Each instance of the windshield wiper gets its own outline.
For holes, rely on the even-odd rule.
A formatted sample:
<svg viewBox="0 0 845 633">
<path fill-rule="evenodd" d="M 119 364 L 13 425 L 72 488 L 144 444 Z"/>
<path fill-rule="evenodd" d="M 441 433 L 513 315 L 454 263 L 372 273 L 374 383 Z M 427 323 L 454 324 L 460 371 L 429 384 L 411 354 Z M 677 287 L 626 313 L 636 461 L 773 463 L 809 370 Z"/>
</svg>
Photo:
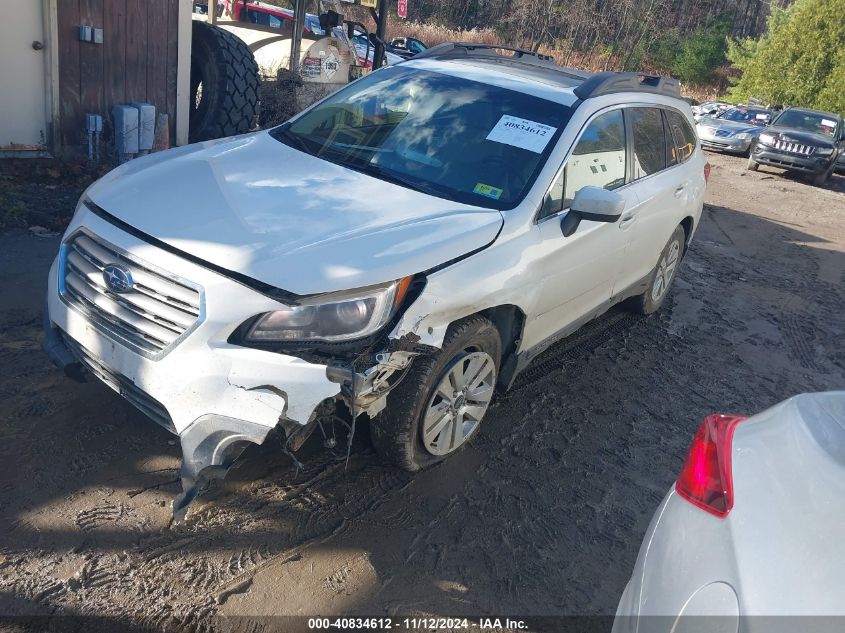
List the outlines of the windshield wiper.
<svg viewBox="0 0 845 633">
<path fill-rule="evenodd" d="M 271 132 L 271 135 L 278 140 L 292 146 L 297 149 L 311 155 L 315 155 L 303 138 L 293 133 L 286 127 L 281 127 Z"/>
<path fill-rule="evenodd" d="M 395 150 L 378 147 L 358 144 L 345 143 L 334 141 L 330 143 L 331 148 L 337 147 L 345 149 L 360 150 L 376 153 L 387 153 L 392 152 Z"/>
<path fill-rule="evenodd" d="M 418 181 L 413 181 L 395 172 L 371 163 L 360 169 L 365 173 L 389 182 L 403 186 L 418 192 L 443 197 L 443 193 L 432 187 L 424 185 Z"/>
</svg>

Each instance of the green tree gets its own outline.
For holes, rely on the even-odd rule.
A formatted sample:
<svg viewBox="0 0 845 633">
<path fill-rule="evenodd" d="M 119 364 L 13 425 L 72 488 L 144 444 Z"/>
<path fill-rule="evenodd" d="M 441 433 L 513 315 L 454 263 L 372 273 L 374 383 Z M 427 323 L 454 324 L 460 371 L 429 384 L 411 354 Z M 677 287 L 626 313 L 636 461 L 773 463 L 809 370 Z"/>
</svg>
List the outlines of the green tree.
<svg viewBox="0 0 845 633">
<path fill-rule="evenodd" d="M 695 83 L 705 83 L 712 80 L 714 70 L 726 62 L 727 36 L 731 28 L 729 20 L 718 19 L 703 27 L 682 35 L 676 27 L 663 30 L 657 34 L 647 47 L 644 56 L 650 67 L 662 72 L 668 72 L 684 82 Z"/>
<path fill-rule="evenodd" d="M 743 101 L 753 97 L 773 103 L 803 106 L 845 113 L 845 0 L 798 0 L 784 11 L 774 9 L 768 21 L 766 33 L 758 40 L 747 39 L 729 44 L 727 57 L 742 74 L 730 91 L 732 98 Z"/>
</svg>

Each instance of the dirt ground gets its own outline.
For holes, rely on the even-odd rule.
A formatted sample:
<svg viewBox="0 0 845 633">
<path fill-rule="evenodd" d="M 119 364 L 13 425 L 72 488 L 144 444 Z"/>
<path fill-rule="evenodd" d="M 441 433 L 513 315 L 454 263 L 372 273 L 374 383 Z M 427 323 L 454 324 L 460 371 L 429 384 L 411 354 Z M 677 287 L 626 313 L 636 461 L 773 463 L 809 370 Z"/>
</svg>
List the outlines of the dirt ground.
<svg viewBox="0 0 845 633">
<path fill-rule="evenodd" d="M 178 487 L 179 450 L 176 442 L 101 383 L 73 384 L 51 365 L 38 346 L 46 272 L 60 242 L 17 230 L 0 239 L 0 614 L 75 614 L 119 617 L 124 628 L 262 631 L 271 620 L 245 620 L 236 616 L 360 614 L 370 615 L 511 616 L 613 614 L 652 514 L 675 478 L 699 420 L 710 412 L 756 412 L 795 393 L 842 388 L 845 375 L 845 278 L 845 178 L 837 177 L 826 190 L 772 171 L 744 172 L 744 159 L 710 154 L 713 169 L 702 223 L 663 312 L 645 319 L 614 310 L 542 356 L 492 408 L 479 436 L 459 457 L 414 477 L 380 465 L 360 429 L 348 464 L 324 450 L 314 435 L 300 456 L 306 468 L 298 474 L 274 441 L 249 451 L 223 484 L 203 497 L 186 523 L 171 527 L 169 504 Z"/>
</svg>

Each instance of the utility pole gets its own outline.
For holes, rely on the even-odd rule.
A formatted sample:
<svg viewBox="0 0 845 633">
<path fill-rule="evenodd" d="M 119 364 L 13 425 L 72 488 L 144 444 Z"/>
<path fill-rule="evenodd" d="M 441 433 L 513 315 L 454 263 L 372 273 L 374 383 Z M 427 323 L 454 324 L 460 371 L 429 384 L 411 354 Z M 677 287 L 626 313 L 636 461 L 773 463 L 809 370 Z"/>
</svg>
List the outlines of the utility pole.
<svg viewBox="0 0 845 633">
<path fill-rule="evenodd" d="M 291 46 L 291 50 L 290 71 L 298 74 L 299 70 L 302 36 L 304 30 L 306 13 L 306 0 L 295 0 L 294 7 L 294 17 L 293 34 Z"/>
<path fill-rule="evenodd" d="M 387 5 L 387 0 L 378 0 L 377 16 L 373 15 L 376 21 L 376 42 L 373 67 L 374 70 L 382 66 L 385 51 L 383 42 L 386 34 L 386 29 L 388 12 Z"/>
</svg>

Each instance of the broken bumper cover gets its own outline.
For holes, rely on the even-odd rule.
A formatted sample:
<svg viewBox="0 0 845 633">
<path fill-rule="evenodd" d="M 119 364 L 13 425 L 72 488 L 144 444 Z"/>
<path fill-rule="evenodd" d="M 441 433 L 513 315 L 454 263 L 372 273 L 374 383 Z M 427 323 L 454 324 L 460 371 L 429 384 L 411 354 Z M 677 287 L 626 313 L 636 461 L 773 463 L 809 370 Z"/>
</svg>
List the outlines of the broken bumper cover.
<svg viewBox="0 0 845 633">
<path fill-rule="evenodd" d="M 328 378 L 326 366 L 308 362 L 297 357 L 231 345 L 227 340 L 233 328 L 254 314 L 277 309 L 281 304 L 223 276 L 147 244 L 90 214 L 85 220 L 86 230 L 146 261 L 154 261 L 158 267 L 191 281 L 203 289 L 203 303 L 200 317 L 192 330 L 172 347 L 152 357 L 129 349 L 100 328 L 93 319 L 59 294 L 61 253 L 50 270 L 44 325 L 43 350 L 70 376 L 80 378 L 82 366 L 157 422 L 180 437 L 183 451 L 183 503 L 188 503 L 197 493 L 196 487 L 206 475 L 226 469 L 248 443 L 262 443 L 269 432 L 281 422 L 289 433 L 309 424 L 321 402 L 338 397 L 342 386 Z M 77 228 L 72 225 L 68 236 Z"/>
<path fill-rule="evenodd" d="M 273 427 L 247 420 L 212 414 L 206 414 L 194 421 L 179 434 L 183 458 L 180 474 L 183 492 L 174 499 L 173 506 L 174 517 L 178 520 L 184 518 L 188 507 L 209 480 L 224 477 L 230 466 L 250 444 L 262 444 Z M 150 409 L 149 403 L 141 400 L 122 384 L 121 377 L 105 373 L 103 367 L 88 355 L 72 343 L 68 343 L 58 328 L 53 327 L 45 311 L 45 327 L 42 347 L 53 362 L 71 378 L 84 380 L 83 367 L 114 389 L 151 418 L 172 432 L 176 432 L 172 424 L 166 424 L 161 416 L 156 416 Z"/>
</svg>

